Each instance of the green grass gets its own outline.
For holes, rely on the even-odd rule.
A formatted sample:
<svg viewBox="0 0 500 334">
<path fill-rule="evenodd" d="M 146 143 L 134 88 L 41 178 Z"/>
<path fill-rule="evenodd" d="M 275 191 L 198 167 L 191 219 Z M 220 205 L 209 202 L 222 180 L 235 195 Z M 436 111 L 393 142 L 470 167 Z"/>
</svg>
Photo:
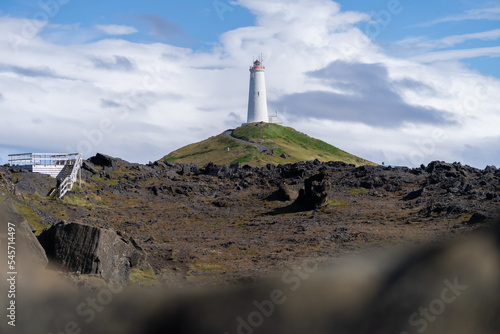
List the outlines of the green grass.
<svg viewBox="0 0 500 334">
<path fill-rule="evenodd" d="M 20 173 L 18 172 L 13 172 L 12 174 L 13 178 L 12 183 L 15 184 L 19 182 L 19 177 Z"/>
<path fill-rule="evenodd" d="M 65 195 L 62 200 L 63 202 L 73 206 L 86 207 L 91 206 L 91 205 L 86 198 L 78 195 L 68 194 L 70 195 Z"/>
<path fill-rule="evenodd" d="M 244 156 L 236 159 L 230 162 L 230 164 L 237 163 L 245 164 L 250 163 L 252 162 L 255 156 L 256 155 L 251 153 Z"/>
<path fill-rule="evenodd" d="M 27 206 L 22 204 L 15 200 L 13 200 L 14 205 L 18 213 L 23 216 L 26 220 L 28 222 L 36 229 L 35 235 L 39 235 L 43 230 L 46 226 L 42 224 L 40 224 L 41 218 L 34 210 Z"/>
<path fill-rule="evenodd" d="M 370 162 L 350 154 L 340 149 L 325 142 L 308 136 L 291 128 L 282 126 L 275 124 L 265 124 L 261 126 L 249 125 L 238 128 L 234 131 L 233 136 L 246 140 L 259 142 L 271 147 L 277 147 L 274 154 L 280 156 L 283 152 L 294 160 L 301 161 L 318 159 L 323 161 L 328 160 L 338 160 L 343 161 L 357 165 L 364 164 L 369 164 Z"/>
<path fill-rule="evenodd" d="M 129 277 L 130 283 L 131 285 L 150 286 L 154 286 L 159 287 L 160 283 L 152 268 L 145 270 L 131 269 L 131 272 Z"/>
<path fill-rule="evenodd" d="M 238 162 L 255 166 L 262 166 L 269 163 L 276 164 L 294 163 L 300 161 L 307 161 L 317 159 L 321 161 L 341 161 L 356 165 L 375 164 L 369 161 L 350 154 L 338 148 L 320 140 L 310 137 L 291 128 L 275 124 L 263 123 L 253 123 L 235 129 L 233 135 L 238 138 L 249 141 L 261 143 L 271 148 L 275 154 L 259 153 L 255 146 L 242 144 L 230 138 L 219 135 L 200 142 L 188 145 L 173 152 L 160 160 L 181 163 L 192 163 L 202 166 L 210 162 L 220 165 Z M 288 158 L 280 157 L 284 152 Z"/>
<path fill-rule="evenodd" d="M 92 193 L 87 195 L 73 194 L 66 194 L 61 200 L 64 203 L 74 206 L 89 208 L 94 208 L 100 206 L 107 206 L 111 204 L 103 200 L 102 197 Z M 57 197 L 56 201 L 60 200 L 58 198 Z"/>
<path fill-rule="evenodd" d="M 191 270 L 196 271 L 209 271 L 213 270 L 222 269 L 222 266 L 220 265 L 211 264 L 207 263 L 201 263 L 196 260 L 191 264 Z"/>
<path fill-rule="evenodd" d="M 240 127 L 234 130 L 233 134 L 235 137 L 249 141 L 254 141 L 263 143 L 267 139 L 284 138 L 286 135 L 291 136 L 291 131 L 285 131 L 292 128 L 288 128 L 274 124 L 265 124 L 262 126 L 255 126 L 251 124 L 249 125 Z M 295 130 L 291 130 L 294 132 L 297 132 Z"/>
<path fill-rule="evenodd" d="M 362 188 L 356 188 L 349 190 L 350 193 L 356 195 L 361 195 L 369 193 L 369 190 L 365 188 L 361 187 Z"/>
<path fill-rule="evenodd" d="M 75 183 L 72 188 L 71 190 L 75 192 L 79 192 L 84 190 L 82 186 L 81 188 L 78 184 Z"/>
<path fill-rule="evenodd" d="M 224 137 L 222 134 L 197 143 L 191 144 L 184 147 L 169 154 L 161 159 L 159 160 L 180 163 L 193 163 L 202 166 L 212 162 L 219 165 L 229 164 L 235 162 L 249 162 L 258 152 L 257 148 L 251 145 L 247 145 L 241 144 L 230 138 Z"/>
<path fill-rule="evenodd" d="M 206 264 L 202 265 L 198 265 L 194 267 L 198 270 L 205 271 L 209 271 L 223 268 L 220 265 Z"/>
<path fill-rule="evenodd" d="M 346 206 L 347 204 L 347 203 L 340 201 L 338 201 L 334 199 L 329 199 L 326 205 L 328 207 L 339 207 Z"/>
</svg>

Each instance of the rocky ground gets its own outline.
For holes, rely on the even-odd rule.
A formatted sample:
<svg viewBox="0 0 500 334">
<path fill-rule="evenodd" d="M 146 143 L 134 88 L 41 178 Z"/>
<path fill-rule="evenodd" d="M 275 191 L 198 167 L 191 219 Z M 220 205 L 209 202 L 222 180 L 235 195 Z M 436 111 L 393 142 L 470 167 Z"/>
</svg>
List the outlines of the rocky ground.
<svg viewBox="0 0 500 334">
<path fill-rule="evenodd" d="M 500 202 L 500 169 L 489 167 L 482 170 L 455 163 L 434 162 L 418 168 L 371 166 L 357 167 L 338 162 L 323 163 L 316 161 L 274 166 L 254 167 L 240 165 L 220 166 L 210 164 L 204 167 L 157 162 L 144 165 L 131 163 L 104 155 L 98 154 L 84 162 L 82 186 L 77 186 L 61 200 L 46 196 L 57 183 L 47 176 L 0 168 L 0 186 L 18 198 L 18 209 L 38 231 L 60 221 L 88 224 L 95 227 L 110 228 L 133 237 L 147 254 L 147 259 L 153 270 L 152 280 L 164 286 L 217 285 L 250 281 L 279 274 L 292 266 L 309 259 L 324 267 L 350 256 L 393 245 L 412 245 L 447 239 L 468 233 L 489 223 L 497 214 Z"/>
</svg>

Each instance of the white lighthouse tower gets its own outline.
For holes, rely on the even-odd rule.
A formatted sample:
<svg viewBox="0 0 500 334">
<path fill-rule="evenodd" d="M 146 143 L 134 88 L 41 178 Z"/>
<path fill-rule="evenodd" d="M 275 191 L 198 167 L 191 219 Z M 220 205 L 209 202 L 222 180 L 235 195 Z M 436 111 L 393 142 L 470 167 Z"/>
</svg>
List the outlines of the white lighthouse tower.
<svg viewBox="0 0 500 334">
<path fill-rule="evenodd" d="M 262 64 L 262 59 L 254 61 L 252 68 L 250 66 L 250 76 L 249 95 L 248 108 L 247 123 L 260 122 L 269 122 L 269 117 L 268 115 L 267 102 L 265 80 L 265 68 Z"/>
</svg>

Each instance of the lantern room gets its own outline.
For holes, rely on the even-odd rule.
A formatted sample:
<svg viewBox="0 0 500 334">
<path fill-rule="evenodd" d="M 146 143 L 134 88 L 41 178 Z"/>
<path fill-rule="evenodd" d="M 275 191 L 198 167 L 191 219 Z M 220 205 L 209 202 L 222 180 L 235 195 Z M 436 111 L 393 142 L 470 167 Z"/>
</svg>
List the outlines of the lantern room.
<svg viewBox="0 0 500 334">
<path fill-rule="evenodd" d="M 264 65 L 263 67 L 260 60 L 255 60 L 253 64 L 254 65 L 250 67 L 250 71 L 255 70 L 263 70 L 265 69 Z"/>
</svg>

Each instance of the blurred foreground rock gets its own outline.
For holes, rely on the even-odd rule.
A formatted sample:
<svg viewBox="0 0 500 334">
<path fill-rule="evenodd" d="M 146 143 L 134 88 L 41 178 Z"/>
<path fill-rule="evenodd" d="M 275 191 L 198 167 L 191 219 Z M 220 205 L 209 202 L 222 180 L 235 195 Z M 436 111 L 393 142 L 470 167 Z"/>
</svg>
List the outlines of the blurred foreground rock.
<svg viewBox="0 0 500 334">
<path fill-rule="evenodd" d="M 244 286 L 202 290 L 173 291 L 124 289 L 110 284 L 88 294 L 64 293 L 59 290 L 49 290 L 39 283 L 45 281 L 42 274 L 26 289 L 32 292 L 28 302 L 20 301 L 20 319 L 24 319 L 13 333 L 122 333 L 231 334 L 235 333 L 256 334 L 321 334 L 334 333 L 363 334 L 410 333 L 445 334 L 497 334 L 500 328 L 500 236 L 497 230 L 474 234 L 450 244 L 435 244 L 412 250 L 394 249 L 388 253 L 372 255 L 354 259 L 330 268 L 319 269 L 313 261 L 305 262 L 283 271 L 282 275 L 272 280 Z"/>
</svg>

